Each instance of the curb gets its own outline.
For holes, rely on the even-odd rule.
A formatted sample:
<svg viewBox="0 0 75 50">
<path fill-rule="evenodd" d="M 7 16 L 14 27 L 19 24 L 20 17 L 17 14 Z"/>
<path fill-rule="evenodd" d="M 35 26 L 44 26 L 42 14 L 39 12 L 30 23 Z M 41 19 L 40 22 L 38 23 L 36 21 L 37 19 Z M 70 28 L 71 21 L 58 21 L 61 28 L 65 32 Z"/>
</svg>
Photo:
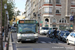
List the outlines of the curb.
<svg viewBox="0 0 75 50">
<path fill-rule="evenodd" d="M 13 50 L 13 48 L 11 39 L 11 35 L 10 33 L 9 45 L 9 50 Z"/>
</svg>

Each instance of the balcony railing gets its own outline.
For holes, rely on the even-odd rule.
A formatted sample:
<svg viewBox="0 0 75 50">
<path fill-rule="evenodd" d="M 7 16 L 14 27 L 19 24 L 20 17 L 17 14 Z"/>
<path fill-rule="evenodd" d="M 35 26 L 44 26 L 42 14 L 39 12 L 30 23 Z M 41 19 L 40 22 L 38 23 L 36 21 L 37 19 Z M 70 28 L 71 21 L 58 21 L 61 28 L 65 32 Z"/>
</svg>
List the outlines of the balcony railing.
<svg viewBox="0 0 75 50">
<path fill-rule="evenodd" d="M 52 14 L 52 12 L 43 12 L 43 14 Z"/>
<path fill-rule="evenodd" d="M 56 15 L 61 15 L 61 13 L 56 13 Z"/>
<path fill-rule="evenodd" d="M 44 2 L 44 4 L 52 4 L 52 2 Z"/>
</svg>

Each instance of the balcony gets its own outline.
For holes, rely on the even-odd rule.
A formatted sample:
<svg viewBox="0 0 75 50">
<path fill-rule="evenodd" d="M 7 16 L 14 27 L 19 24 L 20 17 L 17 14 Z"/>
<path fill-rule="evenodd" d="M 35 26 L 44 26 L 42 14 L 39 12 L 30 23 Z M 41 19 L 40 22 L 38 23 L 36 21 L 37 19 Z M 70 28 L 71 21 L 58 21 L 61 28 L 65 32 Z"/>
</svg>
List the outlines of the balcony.
<svg viewBox="0 0 75 50">
<path fill-rule="evenodd" d="M 47 18 L 48 17 L 53 17 L 53 15 L 50 11 L 50 14 L 49 12 L 45 12 L 44 11 L 43 16 Z"/>
<path fill-rule="evenodd" d="M 52 12 L 43 12 L 43 14 L 47 14 L 47 15 L 51 14 L 52 16 Z"/>
<path fill-rule="evenodd" d="M 61 3 L 56 3 L 56 6 L 61 6 Z"/>
<path fill-rule="evenodd" d="M 56 15 L 60 16 L 62 14 L 60 13 L 56 13 Z"/>
<path fill-rule="evenodd" d="M 66 18 L 69 18 L 71 16 L 69 15 L 65 15 Z"/>
<path fill-rule="evenodd" d="M 71 7 L 75 7 L 75 4 L 73 3 L 71 3 Z"/>
<path fill-rule="evenodd" d="M 43 5 L 46 6 L 52 6 L 53 4 L 48 2 L 44 2 Z"/>
<path fill-rule="evenodd" d="M 44 2 L 44 4 L 53 4 L 50 2 Z"/>
</svg>

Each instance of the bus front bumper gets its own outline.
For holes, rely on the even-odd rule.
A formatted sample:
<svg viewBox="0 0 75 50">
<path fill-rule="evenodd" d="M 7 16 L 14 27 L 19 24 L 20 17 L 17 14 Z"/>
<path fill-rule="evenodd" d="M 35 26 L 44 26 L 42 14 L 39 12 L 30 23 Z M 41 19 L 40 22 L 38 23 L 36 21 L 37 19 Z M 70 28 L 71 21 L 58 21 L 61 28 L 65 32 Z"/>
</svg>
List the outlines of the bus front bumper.
<svg viewBox="0 0 75 50">
<path fill-rule="evenodd" d="M 22 38 L 17 40 L 19 41 L 37 41 L 38 39 L 38 37 L 20 37 Z"/>
</svg>

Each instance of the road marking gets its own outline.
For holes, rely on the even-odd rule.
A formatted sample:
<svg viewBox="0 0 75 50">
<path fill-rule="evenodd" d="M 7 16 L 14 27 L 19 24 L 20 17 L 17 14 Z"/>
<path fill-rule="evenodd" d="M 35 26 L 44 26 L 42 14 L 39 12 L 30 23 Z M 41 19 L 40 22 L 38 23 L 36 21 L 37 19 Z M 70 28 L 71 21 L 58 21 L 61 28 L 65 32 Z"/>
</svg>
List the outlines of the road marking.
<svg viewBox="0 0 75 50">
<path fill-rule="evenodd" d="M 45 43 L 47 42 L 41 41 L 41 43 Z"/>
<path fill-rule="evenodd" d="M 14 43 L 16 42 L 11 42 Z"/>
<path fill-rule="evenodd" d="M 38 41 L 35 43 L 40 43 Z"/>
<path fill-rule="evenodd" d="M 19 43 L 18 41 L 17 43 Z"/>
<path fill-rule="evenodd" d="M 52 42 L 47 42 L 50 43 Z"/>
</svg>

